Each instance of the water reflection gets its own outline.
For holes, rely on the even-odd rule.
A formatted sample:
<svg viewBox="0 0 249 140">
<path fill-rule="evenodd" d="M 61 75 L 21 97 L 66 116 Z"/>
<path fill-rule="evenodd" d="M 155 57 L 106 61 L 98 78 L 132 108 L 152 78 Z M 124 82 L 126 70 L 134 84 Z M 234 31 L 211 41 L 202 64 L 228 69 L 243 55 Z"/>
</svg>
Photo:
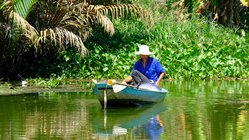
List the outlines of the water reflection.
<svg viewBox="0 0 249 140">
<path fill-rule="evenodd" d="M 225 140 L 229 139 L 240 140 L 249 140 L 249 81 L 192 81 L 179 82 L 175 81 L 162 83 L 163 88 L 169 89 L 169 93 L 162 104 L 158 104 L 137 108 L 115 108 L 103 110 L 95 96 L 91 93 L 76 92 L 72 93 L 52 93 L 32 94 L 17 96 L 0 96 L 0 140 L 21 139 L 21 140 L 30 139 L 73 139 L 77 140 L 110 139 L 151 139 L 160 137 L 160 139 L 167 140 L 183 139 L 188 140 Z"/>
<path fill-rule="evenodd" d="M 167 132 L 167 139 L 196 139 L 200 140 L 209 139 L 238 139 L 245 140 L 249 139 L 249 134 L 247 130 L 249 130 L 249 116 L 248 112 L 249 106 L 249 93 L 249 88 L 248 90 L 249 82 L 247 81 L 181 81 L 174 81 L 176 82 L 165 83 L 164 88 L 170 89 L 170 93 L 168 95 L 166 99 L 166 103 L 168 107 L 167 116 L 162 116 L 167 118 L 166 122 L 174 122 L 174 123 L 166 126 Z"/>
<path fill-rule="evenodd" d="M 154 116 L 141 125 L 137 126 L 134 131 L 134 134 L 137 139 L 142 139 L 159 140 L 161 136 L 161 135 L 164 131 L 164 124 L 159 115 L 156 115 Z"/>
<path fill-rule="evenodd" d="M 9 139 L 51 139 L 49 138 L 58 139 L 65 139 L 78 138 L 82 135 L 89 138 L 92 137 L 88 130 L 89 126 L 88 119 L 88 114 L 86 110 L 89 105 L 91 105 L 91 100 L 86 100 L 85 94 L 79 94 L 75 93 L 71 94 L 67 93 L 60 94 L 56 93 L 52 93 L 48 95 L 44 94 L 36 94 L 28 95 L 14 96 L 0 97 L 0 104 L 1 108 L 0 119 L 0 139 L 6 140 Z"/>
<path fill-rule="evenodd" d="M 128 134 L 129 131 L 133 131 L 133 134 L 130 136 L 133 136 L 139 139 L 145 138 L 149 139 L 158 138 L 160 137 L 161 133 L 163 133 L 163 121 L 159 118 L 159 113 L 163 111 L 166 111 L 166 106 L 162 103 L 158 103 L 158 104 L 143 106 L 144 107 L 130 108 L 113 108 L 105 109 L 101 110 L 94 120 L 95 128 L 96 132 L 95 137 L 98 138 L 110 138 Z"/>
</svg>

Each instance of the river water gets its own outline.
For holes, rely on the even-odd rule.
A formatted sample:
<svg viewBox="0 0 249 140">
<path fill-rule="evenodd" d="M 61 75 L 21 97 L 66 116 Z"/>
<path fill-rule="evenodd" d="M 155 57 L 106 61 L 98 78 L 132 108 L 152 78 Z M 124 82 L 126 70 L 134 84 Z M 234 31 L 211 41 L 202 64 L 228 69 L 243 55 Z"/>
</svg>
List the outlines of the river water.
<svg viewBox="0 0 249 140">
<path fill-rule="evenodd" d="M 94 95 L 91 91 L 87 92 L 77 91 L 79 92 L 55 92 L 37 93 L 7 96 L 0 96 L 0 140 L 57 139 L 78 139 L 88 140 L 97 139 L 140 139 L 187 140 L 229 140 L 234 139 L 245 140 L 249 140 L 249 81 L 244 81 L 187 81 L 163 82 L 161 86 L 169 91 L 165 99 L 162 103 L 140 107 L 126 108 L 115 108 L 103 109 Z"/>
</svg>

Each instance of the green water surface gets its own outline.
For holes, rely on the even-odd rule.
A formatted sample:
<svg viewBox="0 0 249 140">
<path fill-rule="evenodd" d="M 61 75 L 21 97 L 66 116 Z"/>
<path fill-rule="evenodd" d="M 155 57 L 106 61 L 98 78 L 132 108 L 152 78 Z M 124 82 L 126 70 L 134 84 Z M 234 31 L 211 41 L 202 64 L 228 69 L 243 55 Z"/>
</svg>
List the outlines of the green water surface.
<svg viewBox="0 0 249 140">
<path fill-rule="evenodd" d="M 142 139 L 189 140 L 229 140 L 233 139 L 245 140 L 249 139 L 249 81 L 191 81 L 169 82 L 163 82 L 161 86 L 169 91 L 163 103 L 140 107 L 132 108 L 114 108 L 102 109 L 98 101 L 92 92 L 81 92 L 85 90 L 78 88 L 79 92 L 60 92 L 47 92 L 45 93 L 41 92 L 29 94 L 0 96 L 0 140 L 51 139 L 61 139 L 65 140 L 72 139 L 88 140 L 95 139 Z"/>
</svg>

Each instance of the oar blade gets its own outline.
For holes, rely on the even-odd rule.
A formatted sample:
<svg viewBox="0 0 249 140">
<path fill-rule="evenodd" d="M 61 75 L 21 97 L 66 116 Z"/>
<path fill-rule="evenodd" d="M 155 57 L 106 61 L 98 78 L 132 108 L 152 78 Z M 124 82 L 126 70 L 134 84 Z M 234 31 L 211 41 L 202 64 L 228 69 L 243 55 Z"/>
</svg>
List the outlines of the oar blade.
<svg viewBox="0 0 249 140">
<path fill-rule="evenodd" d="M 97 80 L 93 79 L 92 80 L 93 83 L 97 84 Z"/>
<path fill-rule="evenodd" d="M 123 85 L 121 85 L 116 84 L 112 86 L 113 88 L 114 93 L 120 92 L 121 91 L 125 89 L 127 87 Z"/>
</svg>

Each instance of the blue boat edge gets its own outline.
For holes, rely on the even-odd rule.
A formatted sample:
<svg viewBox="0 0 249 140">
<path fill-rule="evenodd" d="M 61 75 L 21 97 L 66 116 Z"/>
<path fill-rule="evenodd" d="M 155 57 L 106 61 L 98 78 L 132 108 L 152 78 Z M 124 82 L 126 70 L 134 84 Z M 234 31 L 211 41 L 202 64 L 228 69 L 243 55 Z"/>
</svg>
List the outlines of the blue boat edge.
<svg viewBox="0 0 249 140">
<path fill-rule="evenodd" d="M 138 106 L 157 103 L 163 101 L 165 97 L 168 92 L 169 91 L 163 88 L 159 88 L 162 90 L 158 91 L 154 91 L 139 89 L 132 87 L 128 87 L 128 86 L 123 90 L 114 94 L 113 89 L 111 85 L 107 85 L 106 81 L 101 81 L 103 82 L 97 82 L 94 87 L 93 91 L 103 108 L 104 104 L 104 94 L 106 94 L 107 98 L 107 106 L 110 107 L 114 107 L 133 106 Z"/>
</svg>

